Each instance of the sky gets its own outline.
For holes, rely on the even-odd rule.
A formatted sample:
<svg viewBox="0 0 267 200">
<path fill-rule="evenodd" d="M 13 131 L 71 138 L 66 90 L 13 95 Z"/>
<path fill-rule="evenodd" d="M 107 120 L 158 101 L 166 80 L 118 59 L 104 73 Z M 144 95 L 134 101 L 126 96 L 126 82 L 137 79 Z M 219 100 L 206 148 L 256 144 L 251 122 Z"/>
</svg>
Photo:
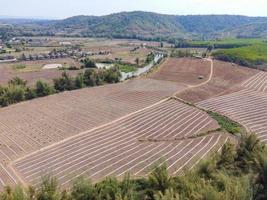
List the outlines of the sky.
<svg viewBox="0 0 267 200">
<path fill-rule="evenodd" d="M 252 16 L 267 16 L 267 0 L 129 0 L 56 0 L 0 0 L 0 16 L 18 17 L 25 18 L 38 18 L 61 19 L 77 15 L 94 15 L 99 16 L 124 11 L 150 11 L 165 14 L 187 15 L 196 14 L 234 14 Z"/>
</svg>

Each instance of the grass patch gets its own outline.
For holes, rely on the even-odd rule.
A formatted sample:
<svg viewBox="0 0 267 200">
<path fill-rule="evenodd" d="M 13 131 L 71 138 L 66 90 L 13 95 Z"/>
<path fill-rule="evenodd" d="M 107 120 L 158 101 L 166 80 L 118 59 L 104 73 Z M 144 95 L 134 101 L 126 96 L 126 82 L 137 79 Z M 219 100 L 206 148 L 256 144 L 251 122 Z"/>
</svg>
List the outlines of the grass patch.
<svg viewBox="0 0 267 200">
<path fill-rule="evenodd" d="M 116 65 L 120 70 L 122 72 L 127 73 L 136 71 L 137 69 L 135 66 L 126 64 L 116 64 Z"/>
<path fill-rule="evenodd" d="M 16 70 L 21 70 L 26 68 L 26 65 L 24 64 L 15 64 L 17 65 L 13 65 L 13 68 Z"/>
<path fill-rule="evenodd" d="M 22 73 L 25 72 L 33 72 L 40 71 L 41 69 L 41 67 L 34 65 L 18 64 L 13 65 L 12 67 L 15 71 L 22 72 Z"/>
<path fill-rule="evenodd" d="M 208 114 L 215 120 L 216 120 L 222 129 L 225 130 L 230 133 L 235 135 L 242 132 L 243 129 L 241 125 L 235 122 L 229 118 L 220 114 L 215 112 L 207 111 Z"/>
</svg>

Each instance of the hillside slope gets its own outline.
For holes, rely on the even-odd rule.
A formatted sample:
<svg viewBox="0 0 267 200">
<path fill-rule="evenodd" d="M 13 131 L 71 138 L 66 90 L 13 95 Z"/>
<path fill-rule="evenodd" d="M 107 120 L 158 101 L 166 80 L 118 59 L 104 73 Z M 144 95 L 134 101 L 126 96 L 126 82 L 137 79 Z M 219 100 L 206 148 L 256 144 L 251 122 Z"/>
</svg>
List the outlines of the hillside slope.
<svg viewBox="0 0 267 200">
<path fill-rule="evenodd" d="M 23 35 L 24 30 L 27 30 L 27 35 L 56 35 L 79 36 L 104 37 L 127 38 L 150 39 L 157 39 L 162 38 L 166 39 L 171 38 L 179 38 L 208 39 L 217 36 L 231 35 L 238 36 L 242 33 L 244 33 L 244 28 L 248 30 L 250 37 L 262 37 L 267 36 L 266 26 L 267 22 L 267 17 L 252 17 L 232 15 L 190 15 L 186 16 L 172 15 L 167 15 L 148 12 L 134 11 L 136 12 L 124 12 L 103 16 L 76 16 L 62 20 L 44 21 L 37 21 L 21 23 L 14 25 L 14 21 L 12 22 L 13 26 L 13 33 Z"/>
</svg>

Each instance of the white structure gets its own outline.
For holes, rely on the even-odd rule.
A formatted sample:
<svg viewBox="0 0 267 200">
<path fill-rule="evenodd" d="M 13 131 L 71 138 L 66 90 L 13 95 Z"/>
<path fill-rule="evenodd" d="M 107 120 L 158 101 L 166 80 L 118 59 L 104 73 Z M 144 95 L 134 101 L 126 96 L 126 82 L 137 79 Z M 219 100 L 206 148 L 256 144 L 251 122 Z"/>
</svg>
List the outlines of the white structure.
<svg viewBox="0 0 267 200">
<path fill-rule="evenodd" d="M 60 42 L 59 44 L 62 46 L 69 46 L 73 44 L 70 42 Z"/>
</svg>

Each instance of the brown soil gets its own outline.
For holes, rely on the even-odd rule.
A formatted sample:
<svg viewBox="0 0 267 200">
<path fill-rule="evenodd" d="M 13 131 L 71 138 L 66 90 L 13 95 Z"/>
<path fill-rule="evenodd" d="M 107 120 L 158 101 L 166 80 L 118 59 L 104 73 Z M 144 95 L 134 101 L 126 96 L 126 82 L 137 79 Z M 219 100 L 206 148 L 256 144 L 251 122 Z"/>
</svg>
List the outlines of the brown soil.
<svg viewBox="0 0 267 200">
<path fill-rule="evenodd" d="M 193 102 L 193 103 L 197 102 L 217 96 L 229 93 L 230 92 L 238 90 L 240 84 L 254 75 L 259 72 L 257 70 L 244 67 L 235 65 L 234 66 L 230 63 L 215 60 L 214 63 L 214 73 L 212 78 L 210 82 L 203 86 L 186 90 L 176 95 L 178 97 L 186 101 Z"/>
<path fill-rule="evenodd" d="M 60 77 L 63 71 L 57 69 L 43 70 L 42 67 L 46 64 L 51 64 L 55 63 L 64 65 L 65 63 L 69 66 L 79 66 L 79 62 L 72 60 L 74 59 L 67 58 L 63 58 L 65 59 L 42 60 L 38 61 L 28 61 L 16 63 L 1 64 L 0 67 L 0 84 L 7 84 L 8 81 L 14 77 L 17 76 L 27 81 L 29 85 L 33 85 L 35 84 L 37 80 L 43 80 L 47 81 L 51 83 L 54 78 L 56 78 Z M 30 69 L 29 71 L 17 70 L 13 67 L 17 65 L 24 65 L 29 67 Z M 74 70 L 72 71 L 68 71 L 68 73 L 72 76 L 74 76 L 78 74 L 82 70 Z"/>
<path fill-rule="evenodd" d="M 205 81 L 209 78 L 210 68 L 210 63 L 206 61 L 200 59 L 188 58 L 168 58 L 163 64 L 159 70 L 149 76 L 151 78 L 159 80 L 165 80 L 172 81 L 189 85 L 196 85 L 201 83 Z M 203 79 L 198 79 L 201 75 Z"/>
</svg>

